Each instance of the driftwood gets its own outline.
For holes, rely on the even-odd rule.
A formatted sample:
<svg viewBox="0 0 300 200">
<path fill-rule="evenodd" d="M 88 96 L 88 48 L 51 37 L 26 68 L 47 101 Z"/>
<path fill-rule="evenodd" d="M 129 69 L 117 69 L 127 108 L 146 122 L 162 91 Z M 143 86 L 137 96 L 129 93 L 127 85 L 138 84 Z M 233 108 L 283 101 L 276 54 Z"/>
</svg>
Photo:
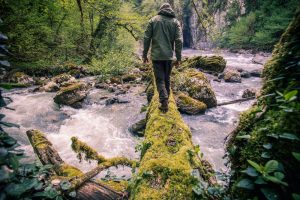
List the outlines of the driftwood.
<svg viewBox="0 0 300 200">
<path fill-rule="evenodd" d="M 36 130 L 30 130 L 26 132 L 30 142 L 34 149 L 34 151 L 40 160 L 43 165 L 49 164 L 54 165 L 54 170 L 57 175 L 68 177 L 72 185 L 72 189 L 76 189 L 77 196 L 73 199 L 84 200 L 99 200 L 99 199 L 103 200 L 124 199 L 125 194 L 115 191 L 108 187 L 90 180 L 93 177 L 103 170 L 110 166 L 102 166 L 100 165 L 88 173 L 84 174 L 78 169 L 72 166 L 67 165 L 61 158 L 58 153 L 54 148 L 49 140 L 46 139 L 45 135 L 40 132 Z M 66 171 L 70 171 L 70 169 L 78 175 L 69 177 Z"/>
<path fill-rule="evenodd" d="M 232 104 L 243 102 L 255 99 L 255 97 L 248 97 L 250 98 L 246 98 L 238 99 L 226 102 L 218 103 L 217 106 L 220 106 Z"/>
</svg>

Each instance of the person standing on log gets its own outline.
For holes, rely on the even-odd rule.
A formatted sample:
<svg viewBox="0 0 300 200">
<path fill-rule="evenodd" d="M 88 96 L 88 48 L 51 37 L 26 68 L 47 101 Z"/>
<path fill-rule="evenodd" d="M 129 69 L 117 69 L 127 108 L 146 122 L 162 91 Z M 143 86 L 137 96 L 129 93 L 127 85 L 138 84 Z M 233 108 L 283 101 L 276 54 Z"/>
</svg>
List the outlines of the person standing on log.
<svg viewBox="0 0 300 200">
<path fill-rule="evenodd" d="M 159 94 L 160 103 L 161 103 L 160 109 L 164 112 L 168 112 L 168 101 L 170 93 L 170 77 L 172 69 L 172 62 L 173 58 L 174 48 L 175 46 L 175 54 L 177 59 L 174 64 L 176 66 L 180 65 L 181 59 L 182 45 L 183 41 L 182 36 L 182 30 L 179 21 L 175 18 L 175 14 L 171 7 L 169 3 L 164 3 L 160 8 L 159 13 L 155 17 L 151 18 L 146 29 L 144 37 L 143 63 L 147 63 L 149 62 L 147 54 L 151 44 L 151 58 L 153 66 L 154 75 L 155 75 L 157 89 Z"/>
</svg>

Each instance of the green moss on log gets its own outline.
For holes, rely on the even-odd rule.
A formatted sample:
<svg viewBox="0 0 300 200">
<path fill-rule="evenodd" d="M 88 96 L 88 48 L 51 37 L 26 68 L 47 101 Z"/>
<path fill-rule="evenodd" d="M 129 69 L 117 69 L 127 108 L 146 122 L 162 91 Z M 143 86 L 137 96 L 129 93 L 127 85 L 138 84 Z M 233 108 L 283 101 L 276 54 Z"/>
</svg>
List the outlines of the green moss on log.
<svg viewBox="0 0 300 200">
<path fill-rule="evenodd" d="M 128 186 L 128 181 L 122 180 L 117 182 L 112 180 L 105 181 L 103 180 L 97 180 L 97 182 L 103 185 L 113 189 L 114 190 L 120 192 L 125 192 L 127 190 Z"/>
<path fill-rule="evenodd" d="M 185 68 L 195 68 L 208 72 L 214 72 L 219 73 L 223 72 L 226 66 L 226 62 L 224 58 L 220 56 L 210 56 L 212 57 L 204 56 L 199 56 L 195 57 L 188 59 L 182 63 L 182 67 Z"/>
<path fill-rule="evenodd" d="M 82 159 L 82 154 L 84 155 L 84 159 L 87 160 L 96 160 L 97 162 L 105 167 L 115 166 L 119 165 L 123 165 L 128 166 L 134 168 L 138 166 L 138 162 L 134 160 L 130 160 L 130 159 L 124 157 L 120 157 L 106 158 L 98 153 L 97 151 L 88 145 L 84 142 L 80 141 L 77 137 L 72 137 L 71 139 L 72 143 L 71 148 L 72 146 L 72 149 L 77 155 L 80 160 Z"/>
<path fill-rule="evenodd" d="M 166 113 L 162 113 L 159 109 L 159 99 L 157 90 L 154 90 L 154 95 L 148 110 L 147 117 L 147 124 L 145 132 L 145 139 L 142 146 L 146 146 L 143 151 L 139 169 L 137 174 L 131 187 L 131 199 L 136 199 L 140 200 L 149 199 L 193 199 L 194 195 L 192 189 L 195 184 L 199 181 L 191 175 L 192 170 L 196 168 L 200 168 L 202 178 L 206 181 L 208 181 L 211 175 L 203 165 L 200 159 L 194 153 L 194 147 L 191 141 L 191 133 L 188 127 L 182 119 L 180 114 L 177 109 L 175 101 L 172 94 L 170 95 L 169 104 L 169 111 Z"/>
</svg>

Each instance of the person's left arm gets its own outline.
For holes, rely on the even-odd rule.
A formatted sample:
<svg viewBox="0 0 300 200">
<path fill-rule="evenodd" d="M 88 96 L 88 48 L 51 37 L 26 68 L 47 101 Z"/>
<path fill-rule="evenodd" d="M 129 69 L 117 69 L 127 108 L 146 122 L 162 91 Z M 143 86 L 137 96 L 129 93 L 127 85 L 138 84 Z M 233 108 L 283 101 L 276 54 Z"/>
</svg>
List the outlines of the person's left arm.
<svg viewBox="0 0 300 200">
<path fill-rule="evenodd" d="M 147 26 L 144 36 L 144 43 L 143 58 L 144 63 L 148 62 L 148 58 L 147 56 L 150 46 L 152 38 L 152 20 L 150 20 Z"/>
</svg>

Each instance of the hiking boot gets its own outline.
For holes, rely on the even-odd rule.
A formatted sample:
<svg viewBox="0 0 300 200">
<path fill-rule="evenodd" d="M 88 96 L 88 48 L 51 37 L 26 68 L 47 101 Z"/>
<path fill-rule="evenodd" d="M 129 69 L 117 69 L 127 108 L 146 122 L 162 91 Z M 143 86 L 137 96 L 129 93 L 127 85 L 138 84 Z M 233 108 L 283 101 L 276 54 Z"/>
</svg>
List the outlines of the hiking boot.
<svg viewBox="0 0 300 200">
<path fill-rule="evenodd" d="M 168 100 L 164 100 L 161 102 L 161 106 L 158 108 L 163 112 L 168 112 Z"/>
</svg>

